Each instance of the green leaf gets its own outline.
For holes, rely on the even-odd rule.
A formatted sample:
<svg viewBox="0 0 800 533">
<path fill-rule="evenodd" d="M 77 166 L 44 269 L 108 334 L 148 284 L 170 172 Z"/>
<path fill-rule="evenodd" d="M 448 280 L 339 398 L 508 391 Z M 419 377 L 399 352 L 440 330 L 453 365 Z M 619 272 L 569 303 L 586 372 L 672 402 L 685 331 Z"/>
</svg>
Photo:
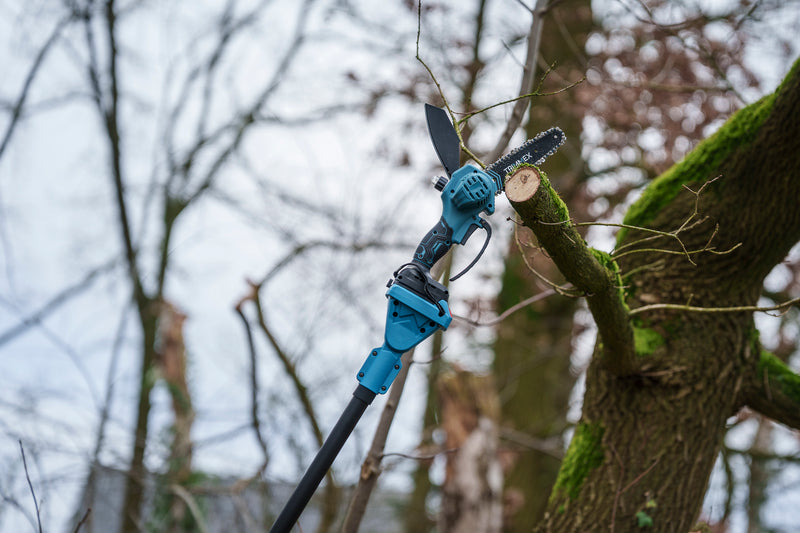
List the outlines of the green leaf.
<svg viewBox="0 0 800 533">
<path fill-rule="evenodd" d="M 646 512 L 642 511 L 638 511 L 635 516 L 637 520 L 637 524 L 639 528 L 648 528 L 653 526 L 653 520 Z"/>
</svg>

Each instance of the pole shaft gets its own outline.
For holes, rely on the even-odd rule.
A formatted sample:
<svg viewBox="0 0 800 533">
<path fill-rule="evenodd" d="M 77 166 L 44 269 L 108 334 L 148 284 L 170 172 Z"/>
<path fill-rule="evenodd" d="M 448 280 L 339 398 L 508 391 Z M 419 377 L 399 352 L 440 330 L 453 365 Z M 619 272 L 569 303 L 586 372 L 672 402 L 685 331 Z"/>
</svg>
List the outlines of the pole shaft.
<svg viewBox="0 0 800 533">
<path fill-rule="evenodd" d="M 366 409 L 372 401 L 376 394 L 360 384 L 353 394 L 352 398 L 300 481 L 298 485 L 271 528 L 269 533 L 289 533 L 292 528 L 297 521 L 344 444 L 350 435 Z"/>
</svg>

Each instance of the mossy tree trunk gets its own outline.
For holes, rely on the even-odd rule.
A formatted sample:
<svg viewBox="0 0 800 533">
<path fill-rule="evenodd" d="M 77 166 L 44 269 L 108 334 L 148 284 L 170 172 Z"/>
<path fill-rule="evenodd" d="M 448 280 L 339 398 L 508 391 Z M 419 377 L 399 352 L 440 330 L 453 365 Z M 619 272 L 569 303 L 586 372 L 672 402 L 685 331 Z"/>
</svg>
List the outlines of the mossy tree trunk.
<svg viewBox="0 0 800 533">
<path fill-rule="evenodd" d="M 760 346 L 751 309 L 729 309 L 756 305 L 764 278 L 800 238 L 800 77 L 799 61 L 776 92 L 735 114 L 721 129 L 653 183 L 628 213 L 625 223 L 674 234 L 670 236 L 631 229 L 621 231 L 612 256 L 587 249 L 549 183 L 527 168 L 510 177 L 506 191 L 513 205 L 570 282 L 584 291 L 599 331 L 598 345 L 588 371 L 583 413 L 549 499 L 546 517 L 538 526 L 538 531 L 640 531 L 643 526 L 652 531 L 688 532 L 697 520 L 708 479 L 724 435 L 726 419 L 745 405 L 790 427 L 800 428 L 800 378 Z"/>
</svg>

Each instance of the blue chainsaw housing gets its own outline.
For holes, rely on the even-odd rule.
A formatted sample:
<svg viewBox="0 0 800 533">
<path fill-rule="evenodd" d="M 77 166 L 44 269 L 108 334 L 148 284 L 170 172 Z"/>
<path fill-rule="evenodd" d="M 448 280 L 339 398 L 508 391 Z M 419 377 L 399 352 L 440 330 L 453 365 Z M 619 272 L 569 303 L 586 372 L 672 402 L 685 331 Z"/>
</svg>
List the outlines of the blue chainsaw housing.
<svg viewBox="0 0 800 533">
<path fill-rule="evenodd" d="M 494 197 L 502 188 L 502 181 L 499 175 L 492 171 L 483 171 L 471 165 L 465 165 L 454 172 L 449 181 L 441 178 L 441 198 L 443 206 L 442 216 L 439 221 L 422 239 L 416 250 L 413 261 L 430 269 L 442 257 L 446 254 L 453 244 L 464 244 L 476 229 L 481 228 L 490 231 L 488 223 L 479 216 L 483 211 L 490 215 L 495 211 Z"/>
<path fill-rule="evenodd" d="M 453 173 L 451 178 L 442 191 L 441 196 L 443 207 L 442 218 L 453 231 L 452 238 L 453 242 L 463 244 L 475 228 L 480 226 L 478 214 L 485 211 L 489 215 L 493 214 L 495 210 L 494 199 L 498 192 L 502 191 L 502 182 L 500 176 L 492 171 L 483 171 L 471 165 L 465 165 Z"/>
<path fill-rule="evenodd" d="M 373 349 L 358 373 L 357 379 L 361 385 L 378 394 L 385 393 L 401 369 L 401 356 L 406 352 L 440 329 L 446 330 L 452 319 L 447 303 L 446 296 L 435 303 L 431 302 L 399 283 L 393 283 L 385 295 L 389 298 L 386 321 L 384 344 L 377 348 Z"/>
</svg>

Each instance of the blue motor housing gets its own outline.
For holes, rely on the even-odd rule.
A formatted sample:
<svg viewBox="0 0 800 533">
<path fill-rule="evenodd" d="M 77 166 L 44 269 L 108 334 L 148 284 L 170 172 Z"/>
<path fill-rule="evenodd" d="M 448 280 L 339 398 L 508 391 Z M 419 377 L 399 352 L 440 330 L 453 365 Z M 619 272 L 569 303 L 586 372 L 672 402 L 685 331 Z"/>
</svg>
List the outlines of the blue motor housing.
<svg viewBox="0 0 800 533">
<path fill-rule="evenodd" d="M 494 199 L 497 193 L 502 190 L 501 179 L 497 174 L 491 171 L 483 171 L 471 165 L 465 165 L 453 173 L 452 177 L 442 191 L 441 196 L 443 204 L 443 211 L 442 218 L 452 230 L 452 242 L 463 244 L 474 229 L 480 225 L 478 216 L 482 211 L 490 215 L 494 213 L 495 207 Z"/>
</svg>

